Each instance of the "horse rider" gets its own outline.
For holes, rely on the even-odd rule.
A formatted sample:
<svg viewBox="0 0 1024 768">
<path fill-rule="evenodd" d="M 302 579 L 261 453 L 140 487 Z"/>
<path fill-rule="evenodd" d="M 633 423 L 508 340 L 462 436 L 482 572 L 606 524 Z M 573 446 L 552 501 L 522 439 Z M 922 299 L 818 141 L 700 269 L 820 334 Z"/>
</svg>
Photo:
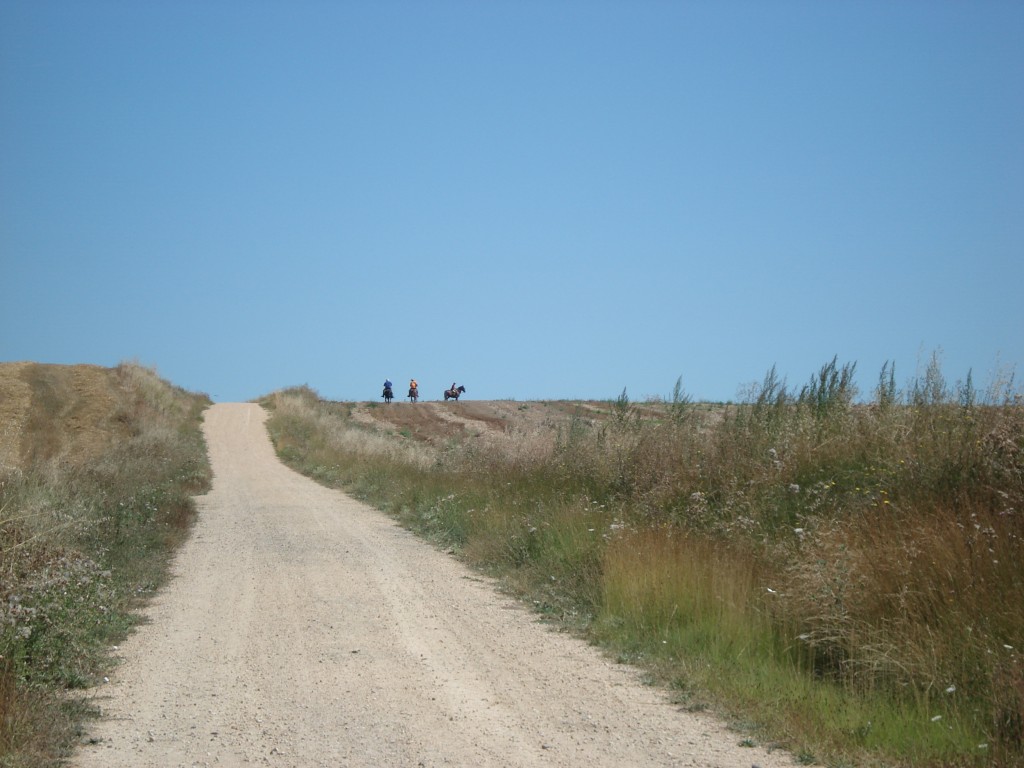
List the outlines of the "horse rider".
<svg viewBox="0 0 1024 768">
<path fill-rule="evenodd" d="M 393 390 L 393 385 L 390 379 L 386 378 L 384 384 L 384 389 L 386 393 L 389 390 Z"/>
<path fill-rule="evenodd" d="M 417 381 L 413 377 L 410 381 L 409 387 L 410 396 L 418 395 L 418 385 Z"/>
<path fill-rule="evenodd" d="M 456 391 L 456 386 L 457 386 L 455 381 L 453 381 L 451 387 L 449 391 L 454 394 Z"/>
</svg>

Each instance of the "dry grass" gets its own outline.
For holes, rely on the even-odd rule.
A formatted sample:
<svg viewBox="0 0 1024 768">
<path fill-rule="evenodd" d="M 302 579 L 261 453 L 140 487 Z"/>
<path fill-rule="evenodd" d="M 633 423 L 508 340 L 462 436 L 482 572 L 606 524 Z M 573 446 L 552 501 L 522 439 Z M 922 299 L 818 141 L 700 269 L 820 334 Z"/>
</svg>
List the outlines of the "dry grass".
<svg viewBox="0 0 1024 768">
<path fill-rule="evenodd" d="M 64 691 L 91 686 L 112 664 L 108 649 L 133 626 L 136 606 L 164 580 L 169 554 L 186 536 L 194 514 L 192 495 L 209 486 L 209 472 L 198 419 L 209 399 L 182 391 L 159 379 L 153 371 L 128 363 L 113 369 L 84 366 L 0 365 L 0 389 L 19 394 L 4 408 L 4 465 L 0 471 L 0 714 L 0 765 L 55 766 L 70 749 L 86 708 Z"/>
<path fill-rule="evenodd" d="M 1024 758 L 1022 675 L 1024 523 L 1024 411 L 1015 389 L 998 381 L 981 397 L 968 385 L 946 386 L 936 364 L 898 393 L 888 366 L 872 403 L 855 403 L 851 367 L 829 363 L 800 390 L 790 390 L 772 373 L 739 405 L 707 406 L 678 395 L 672 403 L 632 404 L 624 395 L 612 403 L 560 407 L 561 419 L 518 422 L 508 416 L 500 432 L 466 432 L 443 443 L 421 442 L 408 457 L 408 436 L 384 430 L 366 444 L 364 428 L 348 417 L 357 404 L 321 403 L 307 390 L 303 407 L 325 420 L 319 426 L 290 408 L 270 421 L 280 450 L 303 470 L 362 496 L 495 574 L 547 614 L 564 619 L 697 698 L 763 728 L 808 758 L 922 765 L 1015 764 Z M 318 435 L 344 428 L 349 440 L 328 446 Z M 389 452 L 378 439 L 404 445 Z M 540 411 L 540 404 L 521 404 L 523 412 Z"/>
</svg>

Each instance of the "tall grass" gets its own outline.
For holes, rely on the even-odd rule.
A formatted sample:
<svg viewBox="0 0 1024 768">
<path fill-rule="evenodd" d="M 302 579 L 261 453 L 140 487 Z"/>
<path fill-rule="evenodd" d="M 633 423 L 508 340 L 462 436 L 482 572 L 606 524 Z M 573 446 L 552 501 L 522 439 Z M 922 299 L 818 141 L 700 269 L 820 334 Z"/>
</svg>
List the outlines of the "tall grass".
<svg viewBox="0 0 1024 768">
<path fill-rule="evenodd" d="M 123 638 L 137 620 L 136 609 L 165 579 L 169 556 L 186 535 L 194 515 L 192 495 L 208 487 L 210 476 L 199 424 L 208 399 L 170 386 L 152 371 L 134 364 L 123 364 L 114 369 L 83 369 L 41 365 L 30 367 L 23 376 L 32 394 L 30 418 L 21 440 L 21 465 L 6 468 L 0 480 L 0 766 L 56 766 L 70 751 L 88 707 L 83 698 L 66 696 L 65 691 L 93 686 L 111 666 L 110 646 Z"/>
<path fill-rule="evenodd" d="M 277 393 L 270 428 L 280 451 L 299 468 L 367 499 L 497 576 L 541 610 L 565 621 L 677 689 L 688 706 L 713 707 L 811 761 L 917 765 L 1013 765 L 1024 761 L 1024 538 L 1024 407 L 1010 377 L 979 393 L 968 380 L 949 386 L 935 356 L 924 372 L 897 391 L 894 365 L 886 363 L 872 398 L 858 401 L 851 365 L 828 362 L 803 387 L 791 388 L 772 369 L 739 405 L 693 404 L 677 383 L 671 404 L 636 406 L 623 392 L 598 419 L 591 414 L 515 440 L 461 440 L 439 449 L 373 434 L 347 417 L 350 405 L 321 402 L 311 390 Z"/>
</svg>

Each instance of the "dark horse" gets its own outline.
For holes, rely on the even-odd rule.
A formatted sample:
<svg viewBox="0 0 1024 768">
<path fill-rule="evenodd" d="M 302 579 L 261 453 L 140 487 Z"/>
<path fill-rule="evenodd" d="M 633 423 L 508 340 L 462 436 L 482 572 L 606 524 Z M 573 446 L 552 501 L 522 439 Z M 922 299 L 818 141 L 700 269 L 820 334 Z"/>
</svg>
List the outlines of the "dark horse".
<svg viewBox="0 0 1024 768">
<path fill-rule="evenodd" d="M 416 402 L 418 399 L 418 388 L 410 388 L 408 392 L 408 397 L 411 402 Z"/>
<path fill-rule="evenodd" d="M 461 385 L 456 388 L 445 390 L 444 395 L 444 400 L 446 401 L 450 399 L 458 400 L 461 394 L 465 393 L 466 390 L 464 386 Z"/>
<path fill-rule="evenodd" d="M 390 403 L 393 399 L 393 392 L 392 388 L 388 387 L 384 389 L 382 395 L 386 403 Z"/>
</svg>

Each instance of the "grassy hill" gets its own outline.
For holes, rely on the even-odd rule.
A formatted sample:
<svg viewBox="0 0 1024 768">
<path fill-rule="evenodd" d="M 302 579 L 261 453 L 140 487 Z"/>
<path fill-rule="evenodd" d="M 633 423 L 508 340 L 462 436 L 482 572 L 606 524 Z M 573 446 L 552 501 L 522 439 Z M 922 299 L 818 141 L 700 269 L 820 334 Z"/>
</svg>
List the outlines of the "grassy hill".
<svg viewBox="0 0 1024 768">
<path fill-rule="evenodd" d="M 898 393 L 884 370 L 872 403 L 853 401 L 850 370 L 831 363 L 799 390 L 787 389 L 771 372 L 747 402 L 734 405 L 694 404 L 678 390 L 671 403 L 561 402 L 356 403 L 323 401 L 307 387 L 276 393 L 263 401 L 274 413 L 268 425 L 280 456 L 301 472 L 369 501 L 495 577 L 541 613 L 649 671 L 653 680 L 674 689 L 684 708 L 712 708 L 767 744 L 783 744 L 805 761 L 839 765 L 1020 765 L 1024 759 L 1024 415 L 1019 394 L 1007 387 L 976 393 L 967 385 L 948 387 L 936 367 Z"/>
<path fill-rule="evenodd" d="M 159 379 L 154 372 L 130 363 L 113 368 L 0 363 L 0 766 L 54 766 L 73 748 L 81 719 L 89 714 L 85 700 L 66 693 L 98 683 L 113 664 L 111 649 L 137 621 L 136 607 L 164 581 L 169 557 L 187 533 L 195 512 L 191 496 L 209 487 L 209 471 L 200 430 L 200 413 L 209 401 L 205 396 L 190 394 Z"/>
</svg>

